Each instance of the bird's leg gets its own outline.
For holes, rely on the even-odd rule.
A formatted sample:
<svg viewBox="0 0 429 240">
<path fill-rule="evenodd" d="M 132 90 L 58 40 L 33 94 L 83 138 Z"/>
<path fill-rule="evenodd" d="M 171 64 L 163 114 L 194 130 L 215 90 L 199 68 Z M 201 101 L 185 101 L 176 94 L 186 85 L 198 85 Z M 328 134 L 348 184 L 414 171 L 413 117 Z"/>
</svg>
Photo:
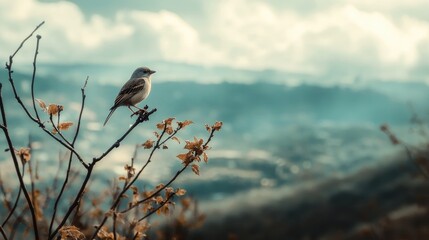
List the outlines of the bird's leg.
<svg viewBox="0 0 429 240">
<path fill-rule="evenodd" d="M 130 116 L 131 118 L 132 116 L 137 114 L 137 112 L 136 112 L 129 106 L 127 106 L 128 108 L 132 113 Z"/>
<path fill-rule="evenodd" d="M 136 115 L 147 112 L 146 109 L 147 109 L 146 107 L 143 109 L 140 108 L 136 106 L 132 105 L 128 106 L 128 108 L 134 113 L 130 116 L 133 117 L 131 116 Z M 131 106 L 136 108 L 139 110 L 134 112 L 131 108 Z"/>
</svg>

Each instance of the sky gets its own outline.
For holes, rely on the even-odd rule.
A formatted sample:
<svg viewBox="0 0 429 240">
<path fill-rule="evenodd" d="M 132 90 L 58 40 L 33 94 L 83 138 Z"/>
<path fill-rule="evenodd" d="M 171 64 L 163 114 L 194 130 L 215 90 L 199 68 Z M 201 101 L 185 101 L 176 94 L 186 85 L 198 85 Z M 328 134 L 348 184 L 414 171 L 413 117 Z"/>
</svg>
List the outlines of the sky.
<svg viewBox="0 0 429 240">
<path fill-rule="evenodd" d="M 224 67 L 255 71 L 269 70 L 323 77 L 320 81 L 344 81 L 355 78 L 429 82 L 429 16 L 425 10 L 429 9 L 429 0 L 383 0 L 379 1 L 365 0 L 305 0 L 228 0 L 204 1 L 194 0 L 172 1 L 139 0 L 117 1 L 96 0 L 56 1 L 18 0 L 12 1 L 0 0 L 0 52 L 4 60 L 33 28 L 42 21 L 47 21 L 38 33 L 42 36 L 40 62 L 53 63 L 84 63 L 130 65 L 139 65 L 143 62 L 160 61 L 191 64 L 206 67 Z M 22 52 L 22 61 L 31 62 L 34 49 L 28 48 Z"/>
</svg>

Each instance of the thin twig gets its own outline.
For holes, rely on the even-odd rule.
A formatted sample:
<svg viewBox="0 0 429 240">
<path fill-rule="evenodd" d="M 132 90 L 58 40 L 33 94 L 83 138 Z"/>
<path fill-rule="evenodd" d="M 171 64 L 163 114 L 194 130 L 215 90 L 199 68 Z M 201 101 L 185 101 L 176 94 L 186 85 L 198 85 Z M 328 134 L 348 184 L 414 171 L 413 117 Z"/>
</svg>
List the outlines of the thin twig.
<svg viewBox="0 0 429 240">
<path fill-rule="evenodd" d="M 63 194 L 67 184 L 69 180 L 70 173 L 72 160 L 73 152 L 71 152 L 69 157 L 67 169 L 65 178 L 60 191 L 55 201 L 54 205 L 54 209 L 51 220 L 48 234 L 50 235 L 52 231 L 53 224 L 55 219 L 58 206 L 60 200 Z M 73 148 L 79 134 L 82 117 L 85 104 L 86 95 L 85 94 L 85 88 L 87 84 L 88 80 L 89 77 L 87 75 L 84 85 L 81 89 L 81 93 L 82 97 L 81 106 L 79 116 L 77 122 L 77 127 L 72 141 L 70 144 Z M 51 123 L 52 121 L 52 114 L 51 116 Z"/>
<path fill-rule="evenodd" d="M 93 158 L 93 164 L 99 161 L 105 157 L 107 155 L 115 148 L 119 147 L 121 142 L 122 142 L 129 133 L 140 123 L 144 121 L 147 121 L 149 116 L 158 110 L 155 108 L 148 112 L 141 112 L 139 116 L 136 120 L 134 124 L 127 130 L 125 134 L 121 137 L 108 149 L 100 156 L 95 158 Z"/>
<path fill-rule="evenodd" d="M 112 228 L 113 226 L 113 231 L 112 229 L 114 236 L 114 240 L 117 240 L 116 225 L 116 221 L 117 215 L 116 217 L 116 212 L 114 212 L 113 215 L 113 223 L 111 224 L 113 224 Z"/>
<path fill-rule="evenodd" d="M 0 232 L 4 239 L 5 240 L 7 240 L 8 239 L 4 231 L 3 227 L 0 226 Z"/>
<path fill-rule="evenodd" d="M 39 48 L 39 44 L 41 36 L 39 35 L 37 35 L 36 49 L 35 51 L 33 63 L 33 70 L 31 84 L 31 92 L 33 107 L 36 117 L 40 122 L 40 118 L 36 107 L 35 100 L 34 89 L 34 85 L 36 73 L 36 61 L 38 53 Z"/>
<path fill-rule="evenodd" d="M 9 150 L 10 150 L 11 156 L 13 160 L 15 171 L 17 175 L 21 187 L 27 202 L 27 204 L 30 210 L 33 224 L 33 229 L 35 237 L 36 240 L 39 240 L 39 234 L 37 225 L 37 221 L 34 207 L 26 187 L 19 169 L 19 164 L 13 149 L 14 149 L 12 141 L 9 134 L 7 126 L 7 122 L 2 96 L 1 92 L 2 88 L 2 86 L 0 83 L 0 109 L 3 120 L 2 118 L 4 128 L 2 128 L 3 131 L 6 138 Z"/>
<path fill-rule="evenodd" d="M 21 43 L 17 49 L 13 54 L 11 57 L 12 58 L 14 57 L 23 46 L 26 41 L 45 23 L 46 22 L 42 21 L 30 34 L 30 35 L 25 38 Z"/>
<path fill-rule="evenodd" d="M 19 188 L 18 193 L 15 200 L 13 207 L 10 210 L 7 217 L 6 218 L 3 222 L 1 226 L 4 227 L 9 220 L 10 218 L 14 213 L 18 205 L 18 204 L 22 190 L 23 189 Z M 23 165 L 22 168 L 22 177 L 24 177 L 25 173 L 25 165 Z"/>
</svg>

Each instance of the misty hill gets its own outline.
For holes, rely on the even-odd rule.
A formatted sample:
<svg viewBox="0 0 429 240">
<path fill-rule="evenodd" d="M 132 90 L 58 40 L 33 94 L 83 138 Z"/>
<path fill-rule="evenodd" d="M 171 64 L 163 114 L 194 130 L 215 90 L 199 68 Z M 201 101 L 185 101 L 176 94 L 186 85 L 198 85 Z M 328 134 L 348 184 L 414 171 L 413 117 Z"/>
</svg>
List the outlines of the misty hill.
<svg viewBox="0 0 429 240">
<path fill-rule="evenodd" d="M 301 122 L 314 123 L 326 121 L 330 122 L 354 124 L 380 124 L 386 122 L 393 124 L 403 124 L 409 121 L 411 114 L 406 101 L 400 98 L 396 99 L 391 95 L 372 89 L 353 89 L 342 87 L 325 87 L 310 85 L 304 85 L 292 87 L 266 82 L 259 82 L 252 84 L 225 83 L 215 84 L 200 84 L 192 82 L 164 82 L 158 83 L 154 81 L 153 89 L 150 97 L 146 102 L 149 106 L 158 108 L 160 115 L 165 117 L 172 116 L 203 121 L 222 120 L 228 124 L 232 124 L 236 130 L 242 131 L 245 125 L 272 125 Z M 85 79 L 73 80 L 58 80 L 51 77 L 38 76 L 35 91 L 38 98 L 61 102 L 72 101 L 80 101 L 80 89 Z M 88 107 L 95 110 L 101 123 L 120 87 L 109 85 L 101 85 L 90 80 L 86 90 L 88 96 L 87 101 Z M 30 76 L 16 73 L 14 74 L 19 90 L 29 98 Z M 3 91 L 4 96 L 9 99 L 13 96 L 7 81 Z"/>
</svg>

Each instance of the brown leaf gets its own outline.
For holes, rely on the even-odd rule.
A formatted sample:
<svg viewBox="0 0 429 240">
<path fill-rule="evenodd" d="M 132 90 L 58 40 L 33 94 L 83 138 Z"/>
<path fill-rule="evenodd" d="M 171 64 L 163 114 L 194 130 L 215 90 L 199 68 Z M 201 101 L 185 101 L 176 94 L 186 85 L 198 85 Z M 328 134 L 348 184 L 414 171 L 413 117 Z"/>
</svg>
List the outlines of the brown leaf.
<svg viewBox="0 0 429 240">
<path fill-rule="evenodd" d="M 138 188 L 135 186 L 130 186 L 130 188 L 133 192 L 133 195 L 138 194 Z"/>
<path fill-rule="evenodd" d="M 217 121 L 212 127 L 215 131 L 219 131 L 221 128 L 223 124 L 221 121 Z"/>
<path fill-rule="evenodd" d="M 209 132 L 211 132 L 211 127 L 207 124 L 205 124 L 206 130 Z"/>
<path fill-rule="evenodd" d="M 176 190 L 176 195 L 178 196 L 182 196 L 186 194 L 186 190 L 181 188 L 180 188 Z"/>
<path fill-rule="evenodd" d="M 150 224 L 146 221 L 141 221 L 143 222 L 138 222 L 134 229 L 134 230 L 137 234 L 137 238 L 135 239 L 146 239 L 146 233 L 150 228 Z"/>
<path fill-rule="evenodd" d="M 149 139 L 144 143 L 141 145 L 145 148 L 143 149 L 149 149 L 153 147 L 153 145 L 154 141 Z"/>
<path fill-rule="evenodd" d="M 159 123 L 155 126 L 160 130 L 163 130 L 165 126 L 165 124 L 163 123 Z"/>
<path fill-rule="evenodd" d="M 208 157 L 207 153 L 204 152 L 203 155 L 203 159 L 206 164 L 208 161 Z"/>
<path fill-rule="evenodd" d="M 144 202 L 143 207 L 143 211 L 146 212 L 151 211 L 153 209 L 152 202 L 146 201 L 148 202 Z"/>
<path fill-rule="evenodd" d="M 163 121 L 167 126 L 171 126 L 172 122 L 175 118 L 171 117 L 171 118 L 166 119 Z"/>
<path fill-rule="evenodd" d="M 134 176 L 135 172 L 135 168 L 134 167 L 127 164 L 124 166 L 124 168 L 127 173 L 127 177 L 130 178 L 133 176 Z"/>
<path fill-rule="evenodd" d="M 167 187 L 166 189 L 165 187 L 165 192 L 166 198 L 170 197 L 174 192 L 174 189 L 171 187 Z"/>
<path fill-rule="evenodd" d="M 168 125 L 166 129 L 166 133 L 169 135 L 171 135 L 174 131 L 171 125 Z"/>
<path fill-rule="evenodd" d="M 47 113 L 50 115 L 55 115 L 59 112 L 63 110 L 63 106 L 54 104 L 49 104 L 49 106 L 47 108 Z"/>
<path fill-rule="evenodd" d="M 17 154 L 24 163 L 25 161 L 25 163 L 30 161 L 31 157 L 31 153 L 30 148 L 22 147 L 18 150 L 15 150 L 16 156 Z"/>
<path fill-rule="evenodd" d="M 113 232 L 109 232 L 108 228 L 104 226 L 99 230 L 98 234 L 97 232 L 97 237 L 104 240 L 109 240 L 114 239 L 114 234 Z"/>
<path fill-rule="evenodd" d="M 190 207 L 192 203 L 192 199 L 190 197 L 186 197 L 181 199 L 181 204 L 184 210 L 186 210 Z"/>
<path fill-rule="evenodd" d="M 156 203 L 161 204 L 164 200 L 162 196 L 157 196 L 155 199 Z"/>
<path fill-rule="evenodd" d="M 186 120 L 182 122 L 177 122 L 177 123 L 179 127 L 179 128 L 183 128 L 193 123 L 193 122 L 189 120 Z"/>
<path fill-rule="evenodd" d="M 168 146 L 167 145 L 163 145 L 162 149 L 168 149 Z"/>
<path fill-rule="evenodd" d="M 61 239 L 66 239 L 81 240 L 85 239 L 85 235 L 76 227 L 74 226 L 64 226 L 59 229 L 59 233 L 61 237 Z"/>
<path fill-rule="evenodd" d="M 174 140 L 180 144 L 180 140 L 175 136 L 174 137 L 173 135 L 172 140 Z"/>
<path fill-rule="evenodd" d="M 199 175 L 199 166 L 196 164 L 192 164 L 192 168 L 191 166 L 193 172 L 197 175 Z"/>
<path fill-rule="evenodd" d="M 61 123 L 57 126 L 58 130 L 67 130 L 74 124 L 71 122 L 63 122 Z"/>
<path fill-rule="evenodd" d="M 176 157 L 183 161 L 185 161 L 187 159 L 188 153 L 183 153 L 176 156 Z"/>
<path fill-rule="evenodd" d="M 40 99 L 35 98 L 35 99 L 38 103 L 40 107 L 41 109 L 42 107 L 42 110 L 46 112 L 47 111 L 47 107 L 44 101 Z"/>
</svg>

